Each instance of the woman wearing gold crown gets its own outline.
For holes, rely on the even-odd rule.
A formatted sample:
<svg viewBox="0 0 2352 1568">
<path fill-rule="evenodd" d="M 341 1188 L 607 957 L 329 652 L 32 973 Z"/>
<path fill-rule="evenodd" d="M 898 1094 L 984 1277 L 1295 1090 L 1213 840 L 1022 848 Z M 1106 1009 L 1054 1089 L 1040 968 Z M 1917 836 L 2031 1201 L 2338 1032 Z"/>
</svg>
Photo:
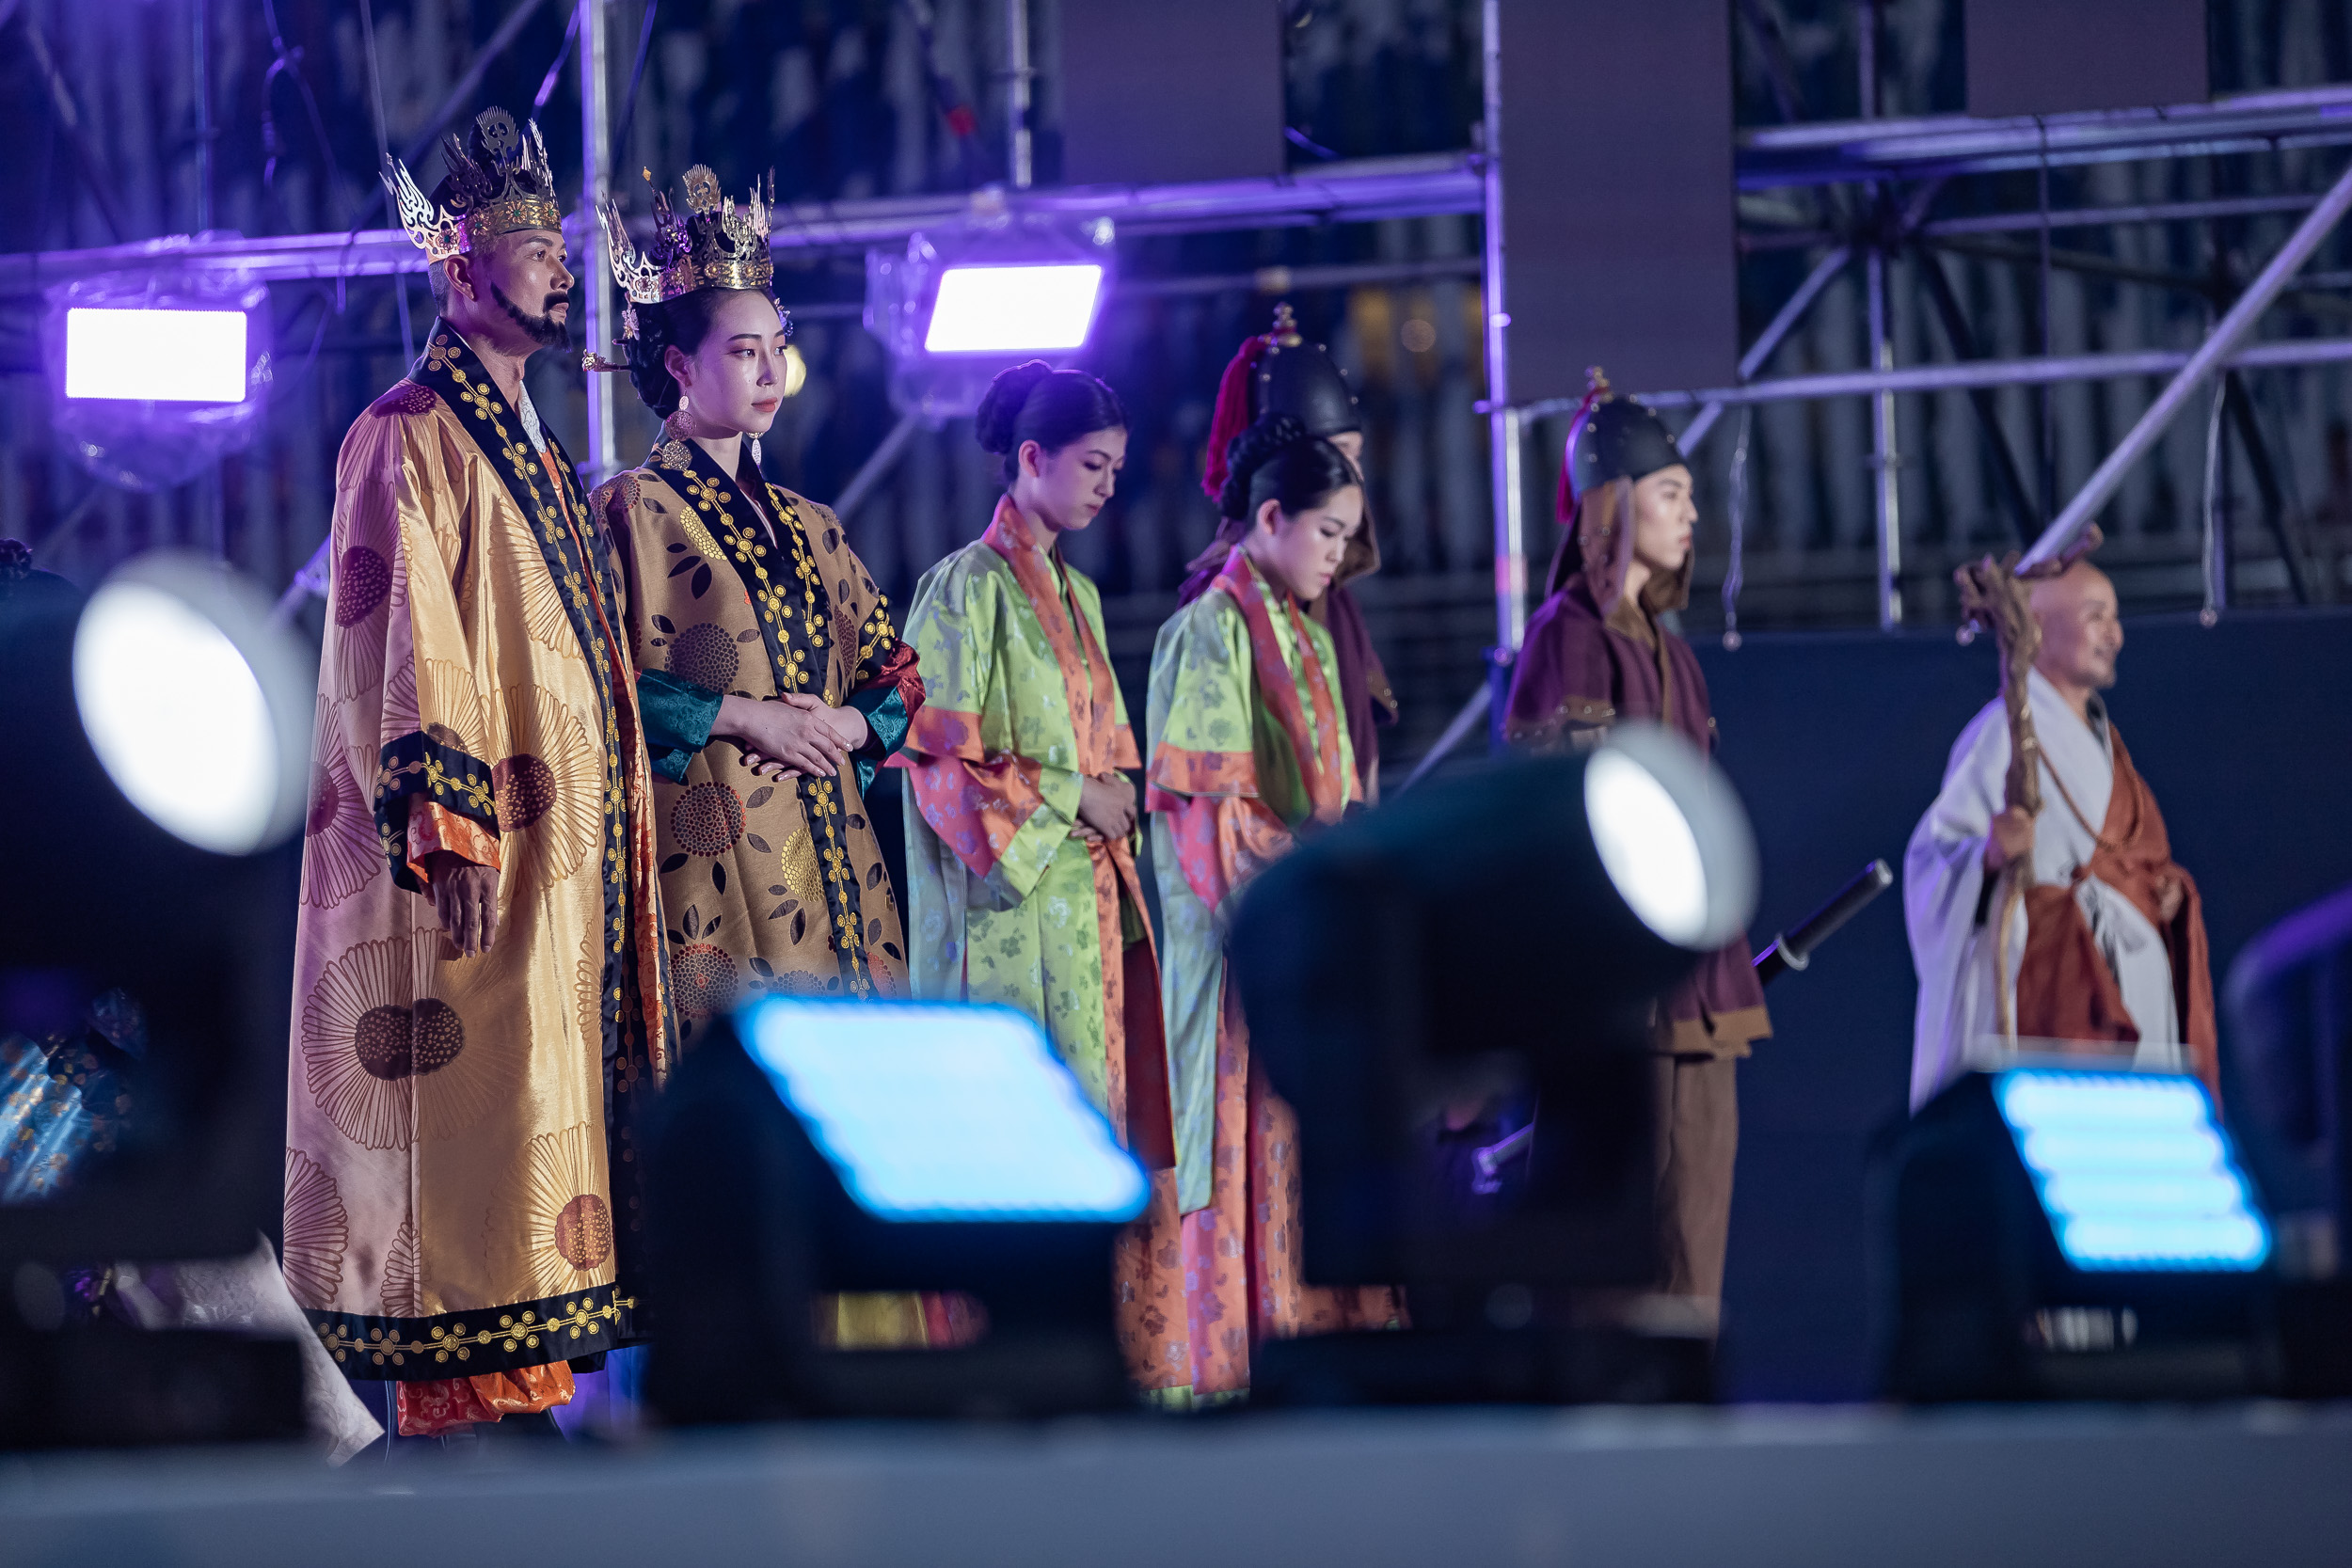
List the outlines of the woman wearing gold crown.
<svg viewBox="0 0 2352 1568">
<path fill-rule="evenodd" d="M 712 1019 L 759 992 L 850 998 L 905 994 L 907 968 L 901 921 L 864 800 L 879 766 L 897 750 L 924 697 L 914 651 L 900 641 L 884 600 L 830 510 L 764 481 L 756 451 L 789 386 L 788 329 L 772 294 L 767 205 L 756 189 L 743 205 L 721 198 L 711 170 L 690 169 L 683 211 L 658 196 L 652 245 L 640 254 L 610 200 L 603 211 L 615 282 L 626 295 L 623 364 L 641 398 L 665 423 L 646 464 L 609 481 L 591 500 L 610 531 L 653 768 L 661 891 L 682 1048 L 691 1051 Z M 939 1300 L 846 1298 L 820 1336 L 856 1343 L 924 1344 L 961 1333 Z"/>
<path fill-rule="evenodd" d="M 756 466 L 758 437 L 771 426 L 794 366 L 786 352 L 790 330 L 773 300 L 765 203 L 721 203 L 710 169 L 690 170 L 684 212 L 660 205 L 651 249 L 639 255 L 609 203 L 606 218 L 617 281 L 628 296 L 626 367 L 640 396 L 665 422 L 647 463 L 602 485 L 592 502 L 612 531 L 656 774 L 664 902 L 686 1046 L 708 1019 L 759 990 L 850 997 L 904 993 L 906 964 L 899 917 L 863 800 L 877 768 L 896 750 L 923 697 L 914 652 L 900 642 L 884 601 L 829 509 L 766 483 Z"/>
</svg>

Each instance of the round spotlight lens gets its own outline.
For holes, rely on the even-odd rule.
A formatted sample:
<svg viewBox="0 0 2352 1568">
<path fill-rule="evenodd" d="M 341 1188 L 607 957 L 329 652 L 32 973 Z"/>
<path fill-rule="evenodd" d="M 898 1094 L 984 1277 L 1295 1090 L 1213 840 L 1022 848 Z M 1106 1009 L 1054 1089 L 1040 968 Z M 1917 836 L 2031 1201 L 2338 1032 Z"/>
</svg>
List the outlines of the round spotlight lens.
<svg viewBox="0 0 2352 1568">
<path fill-rule="evenodd" d="M 276 843 L 300 820 L 308 698 L 301 657 L 278 645 L 290 636 L 267 626 L 249 588 L 210 563 L 161 555 L 132 562 L 92 594 L 74 631 L 72 663 L 76 705 L 93 750 L 116 786 L 150 820 L 189 844 L 218 854 L 246 855 Z"/>
<path fill-rule="evenodd" d="M 1677 733 L 1646 721 L 1620 723 L 1589 760 L 1584 776 L 1585 815 L 1603 868 L 1629 909 L 1657 936 L 1688 951 L 1704 952 L 1719 947 L 1746 927 L 1756 909 L 1756 854 L 1744 812 L 1727 780 L 1704 753 Z"/>
<path fill-rule="evenodd" d="M 1690 823 L 1668 791 L 1649 770 L 1620 751 L 1603 749 L 1593 755 L 1584 776 L 1585 807 L 1598 854 L 1615 888 L 1636 915 L 1660 937 L 1685 948 L 1698 944 L 1708 925 L 1708 885 L 1698 844 Z"/>
</svg>

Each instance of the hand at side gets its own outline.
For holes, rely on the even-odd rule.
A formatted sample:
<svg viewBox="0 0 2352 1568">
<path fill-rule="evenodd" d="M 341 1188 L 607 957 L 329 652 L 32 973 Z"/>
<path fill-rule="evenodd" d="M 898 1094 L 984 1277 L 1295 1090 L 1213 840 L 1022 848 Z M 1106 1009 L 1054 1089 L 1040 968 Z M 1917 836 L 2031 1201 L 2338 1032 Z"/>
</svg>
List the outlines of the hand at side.
<svg viewBox="0 0 2352 1568">
<path fill-rule="evenodd" d="M 498 921 L 497 899 L 500 873 L 496 868 L 476 864 L 453 852 L 442 850 L 428 855 L 422 864 L 429 880 L 428 890 L 441 926 L 462 957 L 489 952 L 496 935 Z"/>
</svg>

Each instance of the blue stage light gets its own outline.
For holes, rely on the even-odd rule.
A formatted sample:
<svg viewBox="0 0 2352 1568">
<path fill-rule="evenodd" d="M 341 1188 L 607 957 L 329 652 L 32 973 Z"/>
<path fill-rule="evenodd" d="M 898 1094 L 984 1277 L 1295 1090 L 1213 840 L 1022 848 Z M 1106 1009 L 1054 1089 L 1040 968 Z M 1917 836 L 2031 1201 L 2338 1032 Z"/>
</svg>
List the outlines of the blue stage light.
<svg viewBox="0 0 2352 1568">
<path fill-rule="evenodd" d="M 2028 1171 L 2061 1251 L 2072 1267 L 2090 1272 L 2252 1273 L 2270 1258 L 2271 1235 L 2201 1084 L 2185 1076 L 2020 1069 L 1995 1074 L 1994 1101 Z"/>
<path fill-rule="evenodd" d="M 876 1218 L 898 1221 L 1128 1221 L 1140 1212 L 1148 1195 L 1147 1179 L 1050 1049 L 1035 1022 L 1008 1008 L 907 1003 L 848 1004 L 768 998 L 742 1009 L 737 1022 L 747 1048 L 859 1207 Z"/>
</svg>

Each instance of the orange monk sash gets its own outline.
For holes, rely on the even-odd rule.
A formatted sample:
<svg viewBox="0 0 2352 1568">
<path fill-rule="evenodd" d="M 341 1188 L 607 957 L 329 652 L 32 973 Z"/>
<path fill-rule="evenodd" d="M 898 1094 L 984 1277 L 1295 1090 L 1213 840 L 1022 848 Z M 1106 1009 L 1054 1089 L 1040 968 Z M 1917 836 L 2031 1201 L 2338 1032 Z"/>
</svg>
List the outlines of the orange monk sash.
<svg viewBox="0 0 2352 1568">
<path fill-rule="evenodd" d="M 2058 1039 L 2133 1042 L 2140 1038 L 2111 972 L 2074 895 L 2074 886 L 2094 876 L 2128 898 L 2163 938 L 2169 962 L 2183 1042 L 2191 1068 L 2217 1096 L 2216 1016 L 2201 895 L 2193 879 L 2171 859 L 2167 829 L 2152 792 L 2135 768 L 2118 729 L 2109 724 L 2114 778 L 2105 821 L 2094 832 L 2096 850 L 2066 884 L 2042 884 L 2026 890 L 2027 941 L 2016 985 L 2019 1034 Z M 2184 892 L 2180 908 L 2169 923 L 2161 915 L 2163 884 L 2176 879 Z M 2058 781 L 2064 804 L 2083 820 L 2062 781 Z"/>
</svg>

